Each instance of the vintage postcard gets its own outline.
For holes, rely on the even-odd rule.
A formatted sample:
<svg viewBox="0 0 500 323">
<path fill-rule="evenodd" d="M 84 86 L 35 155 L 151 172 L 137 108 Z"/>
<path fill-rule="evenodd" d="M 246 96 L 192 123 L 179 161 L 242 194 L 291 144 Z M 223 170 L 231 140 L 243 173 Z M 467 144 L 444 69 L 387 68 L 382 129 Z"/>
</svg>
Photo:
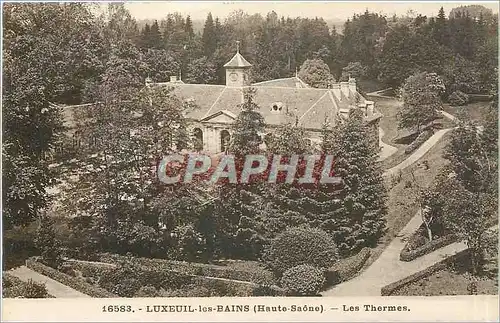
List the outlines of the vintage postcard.
<svg viewBox="0 0 500 323">
<path fill-rule="evenodd" d="M 323 322 L 498 321 L 498 2 L 479 2 L 203 2 L 6 2 L 2 3 L 2 318 L 5 322 Z"/>
</svg>

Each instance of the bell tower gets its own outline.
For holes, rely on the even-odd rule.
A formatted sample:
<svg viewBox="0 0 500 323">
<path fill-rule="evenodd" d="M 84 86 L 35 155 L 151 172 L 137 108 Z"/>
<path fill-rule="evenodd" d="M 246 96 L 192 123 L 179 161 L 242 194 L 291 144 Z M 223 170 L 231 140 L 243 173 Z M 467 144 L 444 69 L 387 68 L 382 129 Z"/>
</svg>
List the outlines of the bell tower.
<svg viewBox="0 0 500 323">
<path fill-rule="evenodd" d="M 253 66 L 239 53 L 239 41 L 237 41 L 237 52 L 229 62 L 224 65 L 226 72 L 226 86 L 233 87 L 242 87 L 250 85 L 250 81 L 248 73 L 249 69 Z"/>
</svg>

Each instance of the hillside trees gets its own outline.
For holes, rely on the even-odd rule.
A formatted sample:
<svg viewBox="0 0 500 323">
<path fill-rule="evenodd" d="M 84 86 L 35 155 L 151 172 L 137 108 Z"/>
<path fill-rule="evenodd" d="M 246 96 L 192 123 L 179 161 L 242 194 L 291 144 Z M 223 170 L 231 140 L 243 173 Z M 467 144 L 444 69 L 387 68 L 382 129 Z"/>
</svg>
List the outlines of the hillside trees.
<svg viewBox="0 0 500 323">
<path fill-rule="evenodd" d="M 400 91 L 401 97 L 403 104 L 401 109 L 398 113 L 399 121 L 398 128 L 404 128 L 415 129 L 420 133 L 421 127 L 436 119 L 437 115 L 436 110 L 441 110 L 442 104 L 440 96 L 445 90 L 443 82 L 439 76 L 434 73 L 429 73 L 424 72 L 417 73 L 409 77 L 405 82 Z"/>
<path fill-rule="evenodd" d="M 304 82 L 313 87 L 320 88 L 328 88 L 330 84 L 334 83 L 335 81 L 334 77 L 331 74 L 328 65 L 324 63 L 321 59 L 309 59 L 304 62 L 300 68 L 298 75 Z"/>
<path fill-rule="evenodd" d="M 3 194 L 5 223 L 7 227 L 16 224 L 27 224 L 37 217 L 40 210 L 46 206 L 48 201 L 45 190 L 51 183 L 53 176 L 50 172 L 45 157 L 56 144 L 60 133 L 63 129 L 61 110 L 48 103 L 53 102 L 62 102 L 71 103 L 78 102 L 86 79 L 95 76 L 100 69 L 100 40 L 94 26 L 95 22 L 87 6 L 80 4 L 11 4 L 4 6 L 4 44 L 3 51 L 4 63 L 3 86 L 3 116 L 4 120 L 2 153 L 4 158 L 3 179 Z M 46 21 L 51 21 L 51 27 L 47 28 Z"/>
<path fill-rule="evenodd" d="M 330 149 L 335 157 L 334 171 L 336 176 L 342 177 L 342 184 L 337 195 L 339 200 L 339 207 L 323 225 L 323 229 L 332 234 L 342 255 L 347 255 L 357 251 L 364 246 L 374 245 L 385 229 L 385 217 L 387 210 L 385 202 L 386 196 L 380 166 L 377 162 L 377 151 L 371 143 L 360 110 L 353 110 L 346 122 L 337 126 L 333 135 L 326 136 L 325 149 Z"/>
</svg>

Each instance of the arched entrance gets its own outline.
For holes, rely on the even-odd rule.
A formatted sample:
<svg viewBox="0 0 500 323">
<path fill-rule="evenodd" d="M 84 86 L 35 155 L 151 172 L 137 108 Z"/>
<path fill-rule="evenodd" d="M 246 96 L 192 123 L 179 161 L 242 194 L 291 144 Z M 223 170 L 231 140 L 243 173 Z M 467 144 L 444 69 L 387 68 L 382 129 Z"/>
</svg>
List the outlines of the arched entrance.
<svg viewBox="0 0 500 323">
<path fill-rule="evenodd" d="M 200 151 L 203 150 L 204 143 L 203 140 L 203 131 L 199 128 L 194 128 L 193 132 L 194 142 L 194 148 L 196 151 Z"/>
<path fill-rule="evenodd" d="M 221 146 L 221 152 L 225 152 L 229 148 L 230 140 L 230 133 L 226 130 L 222 130 L 220 134 Z"/>
</svg>

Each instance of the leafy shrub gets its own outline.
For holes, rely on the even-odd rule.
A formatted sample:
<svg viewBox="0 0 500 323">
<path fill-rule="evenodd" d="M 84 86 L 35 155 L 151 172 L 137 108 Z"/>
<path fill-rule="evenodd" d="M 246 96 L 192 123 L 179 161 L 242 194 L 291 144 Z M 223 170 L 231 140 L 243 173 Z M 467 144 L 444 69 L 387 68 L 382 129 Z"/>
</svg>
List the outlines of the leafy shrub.
<svg viewBox="0 0 500 323">
<path fill-rule="evenodd" d="M 200 276 L 204 276 L 222 278 L 253 282 L 259 284 L 266 280 L 272 284 L 276 283 L 273 273 L 253 263 L 249 265 L 250 262 L 245 262 L 246 266 L 241 264 L 236 268 L 229 266 L 221 266 L 210 264 L 183 262 L 163 259 L 141 258 L 133 258 L 130 260 L 141 266 L 152 268 L 156 270 L 181 272 L 185 274 Z M 115 263 L 126 258 L 124 256 L 113 254 L 101 254 L 100 260 L 106 262 Z"/>
<path fill-rule="evenodd" d="M 281 280 L 281 284 L 289 296 L 314 296 L 318 294 L 325 282 L 324 274 L 322 270 L 309 265 L 300 265 L 285 271 Z"/>
<path fill-rule="evenodd" d="M 268 265 L 272 268 L 275 273 L 279 276 L 287 270 L 298 265 L 311 265 L 316 267 L 325 269 L 330 267 L 337 259 L 337 249 L 333 240 L 324 230 L 302 227 L 298 227 L 287 230 L 280 234 L 274 239 L 266 250 L 265 259 Z"/>
<path fill-rule="evenodd" d="M 469 96 L 461 91 L 457 90 L 458 91 L 454 91 L 448 98 L 450 104 L 456 106 L 461 106 L 465 105 L 469 103 Z"/>
<path fill-rule="evenodd" d="M 202 235 L 197 231 L 196 231 L 192 225 L 185 225 L 176 227 L 173 231 L 172 235 L 175 241 L 175 246 L 171 249 L 178 251 L 172 255 L 174 258 L 190 261 L 200 259 L 203 253 L 206 249 L 206 242 Z"/>
<path fill-rule="evenodd" d="M 24 292 L 23 294 L 25 298 L 46 298 L 48 293 L 47 292 L 47 288 L 46 290 L 45 284 L 41 284 L 37 283 L 30 279 L 29 279 L 27 283 L 24 288 Z"/>
<path fill-rule="evenodd" d="M 4 273 L 2 278 L 2 296 L 5 298 L 46 298 L 51 297 L 48 293 L 46 288 L 44 284 L 37 283 L 30 279 L 26 282 L 22 281 L 18 278 L 9 274 Z"/>
<path fill-rule="evenodd" d="M 149 286 L 143 286 L 135 293 L 134 297 L 159 297 L 161 296 L 161 292 L 159 291 L 153 286 L 147 285 Z"/>
<path fill-rule="evenodd" d="M 61 262 L 60 245 L 59 241 L 56 239 L 54 227 L 54 221 L 48 216 L 42 217 L 40 225 L 36 233 L 35 244 L 37 248 L 41 251 L 42 262 L 51 267 L 56 268 L 60 265 Z"/>
<path fill-rule="evenodd" d="M 433 132 L 431 130 L 428 130 L 421 132 L 417 137 L 405 150 L 405 154 L 409 154 L 416 150 L 419 147 L 428 139 L 432 136 Z"/>
<path fill-rule="evenodd" d="M 361 269 L 371 254 L 371 249 L 366 247 L 358 253 L 350 257 L 346 258 L 340 260 L 327 270 L 327 284 L 331 285 L 346 281 L 350 279 L 356 275 Z"/>
</svg>

